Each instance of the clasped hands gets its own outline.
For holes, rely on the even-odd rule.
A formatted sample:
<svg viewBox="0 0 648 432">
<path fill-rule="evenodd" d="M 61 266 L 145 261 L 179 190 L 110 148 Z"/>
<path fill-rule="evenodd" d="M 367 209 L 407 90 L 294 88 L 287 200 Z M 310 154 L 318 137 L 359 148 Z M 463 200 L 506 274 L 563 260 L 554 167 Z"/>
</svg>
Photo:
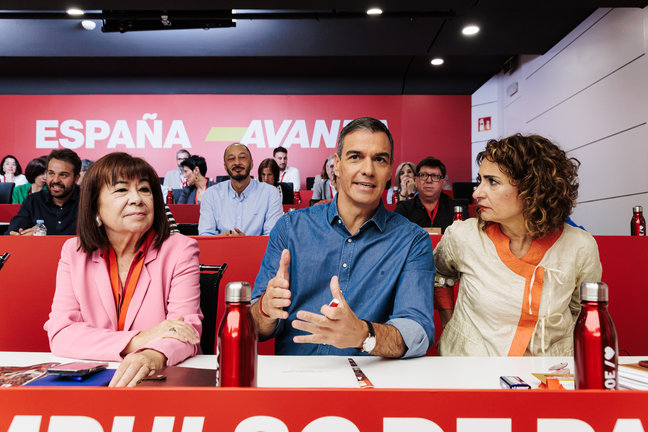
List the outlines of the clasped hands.
<svg viewBox="0 0 648 432">
<path fill-rule="evenodd" d="M 338 300 L 338 305 L 335 307 L 324 304 L 320 309 L 320 314 L 301 310 L 297 312 L 297 319 L 291 323 L 294 328 L 311 334 L 296 336 L 292 339 L 296 343 L 305 343 L 326 344 L 341 348 L 360 348 L 368 333 L 367 325 L 362 320 L 358 319 L 347 303 L 341 291 L 337 276 L 332 276 L 330 283 L 330 290 L 333 298 Z M 290 255 L 288 250 L 283 250 L 276 276 L 269 281 L 265 294 L 260 301 L 260 309 L 272 319 L 288 319 L 289 313 L 283 309 L 291 304 L 291 295 L 288 270 L 290 261 Z"/>
<path fill-rule="evenodd" d="M 118 387 L 125 386 L 132 387 L 136 385 L 144 378 L 154 374 L 165 366 L 167 360 L 165 355 L 153 349 L 138 350 L 152 341 L 163 338 L 174 338 L 184 342 L 195 344 L 200 341 L 194 328 L 189 324 L 184 322 L 183 317 L 173 320 L 167 319 L 150 329 L 134 336 L 121 354 L 127 354 L 116 371 L 109 385 L 111 387 Z"/>
</svg>

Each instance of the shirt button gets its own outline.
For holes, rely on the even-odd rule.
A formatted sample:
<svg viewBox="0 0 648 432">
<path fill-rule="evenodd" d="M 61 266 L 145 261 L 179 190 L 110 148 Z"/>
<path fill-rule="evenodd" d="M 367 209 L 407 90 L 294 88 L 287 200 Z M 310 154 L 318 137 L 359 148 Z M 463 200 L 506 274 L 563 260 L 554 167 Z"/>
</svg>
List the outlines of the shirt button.
<svg viewBox="0 0 648 432">
<path fill-rule="evenodd" d="M 58 221 L 58 224 L 61 224 L 61 221 Z"/>
<path fill-rule="evenodd" d="M 352 240 L 350 237 L 348 240 L 347 238 L 347 242 L 350 242 L 348 243 L 352 242 Z"/>
<path fill-rule="evenodd" d="M 338 220 L 338 224 L 341 224 L 341 220 Z"/>
<path fill-rule="evenodd" d="M 347 267 L 347 263 L 343 263 L 343 267 L 346 268 Z"/>
</svg>

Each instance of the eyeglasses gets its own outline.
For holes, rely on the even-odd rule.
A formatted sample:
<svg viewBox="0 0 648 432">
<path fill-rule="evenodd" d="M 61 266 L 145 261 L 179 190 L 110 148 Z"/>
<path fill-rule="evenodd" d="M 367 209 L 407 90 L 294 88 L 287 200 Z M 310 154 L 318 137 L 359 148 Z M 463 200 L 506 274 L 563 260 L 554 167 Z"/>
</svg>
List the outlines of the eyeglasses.
<svg viewBox="0 0 648 432">
<path fill-rule="evenodd" d="M 432 182 L 439 182 L 445 178 L 445 176 L 438 174 L 418 173 L 417 177 L 421 179 L 421 181 L 425 182 L 430 178 Z"/>
</svg>

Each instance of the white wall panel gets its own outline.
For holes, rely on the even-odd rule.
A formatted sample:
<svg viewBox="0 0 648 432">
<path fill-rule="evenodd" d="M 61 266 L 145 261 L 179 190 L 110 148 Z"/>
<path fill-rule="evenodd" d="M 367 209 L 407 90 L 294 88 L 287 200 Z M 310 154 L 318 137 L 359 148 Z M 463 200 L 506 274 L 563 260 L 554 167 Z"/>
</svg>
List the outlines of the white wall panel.
<svg viewBox="0 0 648 432">
<path fill-rule="evenodd" d="M 527 123 L 528 129 L 554 139 L 566 150 L 572 149 L 605 137 L 610 136 L 643 123 L 648 119 L 648 56 L 644 55 L 637 60 L 626 66 L 532 121 Z"/>
<path fill-rule="evenodd" d="M 534 72 L 553 59 L 557 55 L 589 29 L 608 14 L 613 9 L 607 8 L 599 8 L 581 23 L 577 26 L 566 36 L 553 47 L 546 52 L 543 56 L 538 56 L 537 58 L 529 59 L 525 72 L 525 76 L 529 76 Z"/>
<path fill-rule="evenodd" d="M 586 201 L 644 192 L 648 192 L 648 154 L 646 140 L 648 126 L 644 125 L 625 132 L 569 152 L 568 154 L 578 159 L 581 163 L 579 174 L 580 182 L 579 201 Z"/>
<path fill-rule="evenodd" d="M 636 205 L 643 205 L 645 217 L 648 210 L 648 193 L 644 194 L 578 204 L 574 210 L 571 218 L 577 223 L 583 226 L 591 233 L 597 235 L 630 235 L 630 222 L 632 214 L 632 207 Z"/>
<path fill-rule="evenodd" d="M 498 81 L 496 75 L 484 84 L 473 94 L 471 98 L 471 102 L 473 106 L 487 103 L 496 102 L 498 98 Z"/>
<path fill-rule="evenodd" d="M 574 220 L 583 225 L 593 234 L 606 235 L 628 235 L 632 205 L 643 205 L 648 210 L 648 56 L 645 51 L 648 44 L 648 9 L 629 8 L 625 9 L 599 9 L 543 56 L 521 56 L 519 68 L 512 75 L 498 74 L 492 78 L 482 93 L 498 88 L 499 137 L 508 136 L 514 133 L 539 133 L 554 141 L 581 161 L 579 201 L 574 213 Z M 473 133 L 472 157 L 486 144 Z M 512 97 L 505 90 L 517 80 L 519 92 Z M 473 106 L 474 117 L 482 116 L 478 106 Z"/>
<path fill-rule="evenodd" d="M 644 53 L 643 15 L 639 9 L 629 8 L 614 9 L 539 69 L 526 78 L 526 96 L 533 101 L 533 105 L 529 105 L 529 120 L 584 89 Z"/>
</svg>

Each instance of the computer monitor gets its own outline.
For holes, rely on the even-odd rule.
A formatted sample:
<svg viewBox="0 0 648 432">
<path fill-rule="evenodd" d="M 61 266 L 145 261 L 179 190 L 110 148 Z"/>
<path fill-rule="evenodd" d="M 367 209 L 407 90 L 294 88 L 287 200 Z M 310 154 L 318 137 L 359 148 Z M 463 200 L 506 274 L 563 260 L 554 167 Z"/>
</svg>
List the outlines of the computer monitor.
<svg viewBox="0 0 648 432">
<path fill-rule="evenodd" d="M 282 204 L 294 204 L 294 190 L 293 183 L 284 183 L 282 182 L 278 184 L 282 191 Z"/>
<path fill-rule="evenodd" d="M 479 184 L 480 183 L 474 182 L 455 182 L 452 184 L 453 194 L 453 198 L 458 199 L 467 200 L 468 204 L 472 204 L 473 200 L 472 195 L 474 191 Z"/>
</svg>

